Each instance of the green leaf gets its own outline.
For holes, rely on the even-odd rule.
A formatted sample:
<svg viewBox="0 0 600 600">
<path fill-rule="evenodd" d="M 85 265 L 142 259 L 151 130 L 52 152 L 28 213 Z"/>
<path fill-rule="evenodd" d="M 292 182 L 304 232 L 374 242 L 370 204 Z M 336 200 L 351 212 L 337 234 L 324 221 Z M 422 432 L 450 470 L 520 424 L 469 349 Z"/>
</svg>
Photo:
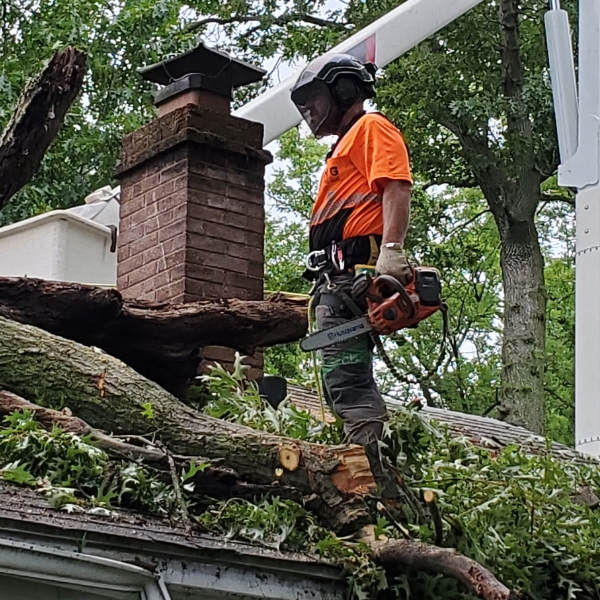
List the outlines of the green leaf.
<svg viewBox="0 0 600 600">
<path fill-rule="evenodd" d="M 142 403 L 143 409 L 141 413 L 144 417 L 150 420 L 154 420 L 155 416 L 152 404 L 150 402 Z"/>
<path fill-rule="evenodd" d="M 4 480 L 24 485 L 32 485 L 37 481 L 30 472 L 16 461 L 17 462 L 9 463 L 0 469 L 0 474 Z"/>
<path fill-rule="evenodd" d="M 199 472 L 203 471 L 210 466 L 210 462 L 200 462 L 190 461 L 188 470 L 182 474 L 181 479 L 181 484 L 192 478 Z"/>
</svg>

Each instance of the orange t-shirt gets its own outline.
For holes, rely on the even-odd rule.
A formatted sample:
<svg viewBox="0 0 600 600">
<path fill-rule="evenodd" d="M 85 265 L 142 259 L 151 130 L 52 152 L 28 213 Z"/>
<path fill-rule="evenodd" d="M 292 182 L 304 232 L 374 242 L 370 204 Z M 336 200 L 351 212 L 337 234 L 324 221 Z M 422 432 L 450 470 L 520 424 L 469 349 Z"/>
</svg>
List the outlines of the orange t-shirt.
<svg viewBox="0 0 600 600">
<path fill-rule="evenodd" d="M 326 163 L 310 223 L 310 240 L 311 250 L 322 249 L 331 243 L 359 236 L 382 235 L 383 227 L 382 190 L 378 184 L 380 179 L 404 180 L 412 183 L 408 152 L 401 133 L 387 118 L 378 113 L 367 113 L 359 119 L 343 137 Z"/>
</svg>

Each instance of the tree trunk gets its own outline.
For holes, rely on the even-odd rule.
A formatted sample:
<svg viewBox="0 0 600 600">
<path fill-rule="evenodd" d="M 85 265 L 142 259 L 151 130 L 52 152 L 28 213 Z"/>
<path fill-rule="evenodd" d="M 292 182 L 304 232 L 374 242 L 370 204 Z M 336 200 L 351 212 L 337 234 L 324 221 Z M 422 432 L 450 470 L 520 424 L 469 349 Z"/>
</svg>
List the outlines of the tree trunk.
<svg viewBox="0 0 600 600">
<path fill-rule="evenodd" d="M 278 480 L 281 485 L 297 489 L 313 511 L 338 532 L 354 531 L 368 521 L 368 512 L 362 495 L 375 485 L 363 449 L 357 446 L 321 446 L 264 433 L 199 414 L 154 383 L 146 379 L 110 355 L 58 337 L 33 327 L 17 323 L 0 317 L 0 387 L 39 404 L 56 408 L 67 407 L 92 427 L 116 434 L 133 434 L 156 437 L 175 454 L 201 456 L 222 461 L 242 478 L 252 484 L 269 485 Z"/>
<path fill-rule="evenodd" d="M 501 0 L 498 4 L 502 39 L 501 60 L 504 73 L 503 93 L 507 100 L 506 119 L 506 142 L 513 149 L 511 161 L 504 165 L 504 186 L 495 193 L 500 194 L 499 203 L 492 200 L 491 205 L 499 230 L 501 242 L 501 261 L 504 291 L 504 333 L 502 349 L 503 366 L 500 411 L 508 422 L 524 426 L 541 435 L 544 430 L 544 377 L 546 296 L 543 270 L 544 264 L 535 223 L 535 212 L 539 203 L 541 178 L 537 163 L 532 124 L 524 94 L 525 70 L 521 55 L 519 5 L 518 0 Z"/>
<path fill-rule="evenodd" d="M 502 419 L 540 434 L 544 432 L 544 388 L 546 297 L 544 274 L 544 264 L 534 220 L 540 193 L 540 176 L 535 170 L 523 168 L 513 180 L 497 171 L 480 176 L 481 187 L 490 207 L 498 229 L 501 247 L 501 263 L 504 297 L 501 383 L 499 397 L 500 402 L 499 411 Z"/>
<path fill-rule="evenodd" d="M 117 290 L 76 284 L 21 278 L 0 278 L 0 315 L 22 323 L 31 325 L 89 346 L 96 346 L 120 359 L 143 375 L 176 394 L 183 392 L 189 380 L 196 376 L 199 363 L 199 348 L 212 345 L 225 346 L 249 355 L 253 354 L 255 348 L 298 340 L 306 334 L 307 328 L 306 306 L 282 297 L 264 301 L 223 300 L 211 302 L 196 302 L 179 305 L 157 304 L 124 299 Z"/>
<path fill-rule="evenodd" d="M 487 201 L 498 228 L 501 242 L 501 263 L 504 292 L 504 305 L 502 357 L 503 361 L 500 395 L 502 417 L 509 422 L 523 426 L 537 433 L 544 433 L 544 385 L 545 317 L 546 299 L 542 258 L 535 223 L 535 212 L 539 202 L 542 176 L 539 168 L 530 115 L 523 95 L 524 81 L 524 70 L 521 58 L 519 4 L 517 0 L 499 0 L 498 6 L 501 37 L 500 56 L 503 74 L 506 126 L 501 130 L 503 141 L 495 150 L 489 139 L 491 131 L 486 136 L 481 134 L 480 125 L 461 120 L 449 110 L 444 114 L 437 114 L 435 119 L 457 137 L 465 157 Z"/>
<path fill-rule="evenodd" d="M 504 292 L 504 307 L 502 357 L 503 363 L 500 412 L 507 422 L 525 427 L 538 434 L 544 434 L 544 387 L 546 296 L 544 276 L 544 262 L 539 245 L 536 227 L 532 219 L 514 222 L 501 231 L 501 262 Z"/>
<path fill-rule="evenodd" d="M 70 107 L 81 90 L 85 71 L 85 55 L 80 51 L 70 47 L 56 53 L 45 68 L 23 91 L 18 101 L 16 110 L 0 138 L 0 210 L 4 207 L 13 195 L 26 185 L 39 168 L 45 152 L 56 136 Z"/>
</svg>

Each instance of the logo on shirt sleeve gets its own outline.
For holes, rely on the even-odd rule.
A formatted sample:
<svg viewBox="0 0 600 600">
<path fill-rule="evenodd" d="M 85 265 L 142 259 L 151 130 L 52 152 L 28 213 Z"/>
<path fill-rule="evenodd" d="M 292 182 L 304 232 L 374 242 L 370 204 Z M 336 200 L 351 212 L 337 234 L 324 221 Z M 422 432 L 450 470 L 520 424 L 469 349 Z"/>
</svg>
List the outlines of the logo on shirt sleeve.
<svg viewBox="0 0 600 600">
<path fill-rule="evenodd" d="M 338 166 L 331 166 L 328 173 L 329 177 L 328 177 L 330 181 L 335 181 L 339 180 L 339 170 Z"/>
</svg>

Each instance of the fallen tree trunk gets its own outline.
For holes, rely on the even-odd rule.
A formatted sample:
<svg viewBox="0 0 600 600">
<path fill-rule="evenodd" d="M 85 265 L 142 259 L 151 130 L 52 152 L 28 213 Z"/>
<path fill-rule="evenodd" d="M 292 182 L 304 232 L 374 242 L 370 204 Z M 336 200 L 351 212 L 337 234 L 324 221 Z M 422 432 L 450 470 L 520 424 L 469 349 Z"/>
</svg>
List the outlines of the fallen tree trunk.
<svg viewBox="0 0 600 600">
<path fill-rule="evenodd" d="M 170 455 L 147 439 L 132 435 L 121 438 L 113 437 L 93 428 L 81 419 L 66 412 L 51 409 L 34 404 L 10 392 L 0 390 L 0 417 L 9 415 L 16 411 L 29 411 L 43 428 L 50 430 L 56 426 L 67 432 L 73 433 L 79 436 L 88 436 L 94 445 L 113 458 L 141 461 L 152 468 L 164 471 L 166 480 L 172 477 L 170 457 L 179 469 L 187 469 L 190 463 L 204 463 L 209 460 L 204 457 Z M 300 491 L 290 487 L 286 487 L 278 483 L 266 485 L 252 484 L 244 481 L 232 468 L 217 466 L 221 461 L 213 459 L 209 466 L 198 472 L 191 481 L 195 484 L 193 492 L 186 492 L 197 503 L 208 503 L 216 499 L 228 499 L 232 497 L 252 500 L 264 496 L 273 496 L 302 502 L 303 497 Z M 129 441 L 139 442 L 134 444 Z"/>
<path fill-rule="evenodd" d="M 273 300 L 259 301 L 224 300 L 211 302 L 195 302 L 178 305 L 156 304 L 124 299 L 117 290 L 76 284 L 23 278 L 0 278 L 0 315 L 22 323 L 32 325 L 54 334 L 90 346 L 95 346 L 122 360 L 137 371 L 172 392 L 180 393 L 190 379 L 196 376 L 199 363 L 199 349 L 205 346 L 226 346 L 251 356 L 256 348 L 298 340 L 307 333 L 306 307 L 280 297 Z"/>
<path fill-rule="evenodd" d="M 461 554 L 454 549 L 437 547 L 414 540 L 390 540 L 374 545 L 374 558 L 391 574 L 400 574 L 409 571 L 424 571 L 432 573 L 440 573 L 454 578 L 463 583 L 470 592 L 485 600 L 516 600 L 520 596 L 511 591 L 504 585 L 487 569 L 477 562 Z"/>
<path fill-rule="evenodd" d="M 5 130 L 0 137 L 0 209 L 4 207 L 13 195 L 26 185 L 38 169 L 46 151 L 56 136 L 64 120 L 65 115 L 82 88 L 85 69 L 85 56 L 81 51 L 69 47 L 55 54 L 42 72 L 24 89 L 18 101 L 16 109 Z"/>
<path fill-rule="evenodd" d="M 342 534 L 353 532 L 370 521 L 365 502 L 361 496 L 374 485 L 362 448 L 343 446 L 321 446 L 259 432 L 197 413 L 154 383 L 145 379 L 112 357 L 29 326 L 18 324 L 0 317 L 0 417 L 16 410 L 30 410 L 44 427 L 58 426 L 79 435 L 89 435 L 96 444 L 111 456 L 139 459 L 163 471 L 166 477 L 173 475 L 173 459 L 180 468 L 189 461 L 210 460 L 211 466 L 196 475 L 194 499 L 200 503 L 210 498 L 256 498 L 263 495 L 273 495 L 302 502 L 332 529 Z M 392 575 L 412 570 L 444 574 L 460 581 L 473 593 L 486 600 L 510 600 L 519 598 L 482 565 L 452 549 L 431 546 L 414 540 L 390 540 L 372 545 L 374 558 Z M 101 429 L 116 433 L 158 438 L 168 449 L 169 454 L 156 444 L 134 445 L 106 434 Z M 34 404 L 2 389 L 6 388 L 43 402 L 76 410 L 78 416 Z"/>
<path fill-rule="evenodd" d="M 37 403 L 55 408 L 68 407 L 89 425 L 110 433 L 155 436 L 174 454 L 198 456 L 221 460 L 247 482 L 260 485 L 269 485 L 276 481 L 299 491 L 312 510 L 338 532 L 354 531 L 369 520 L 367 508 L 362 495 L 374 485 L 368 462 L 362 449 L 357 446 L 321 446 L 264 433 L 199 414 L 167 392 L 110 355 L 58 337 L 41 330 L 0 317 L 0 387 Z"/>
</svg>

